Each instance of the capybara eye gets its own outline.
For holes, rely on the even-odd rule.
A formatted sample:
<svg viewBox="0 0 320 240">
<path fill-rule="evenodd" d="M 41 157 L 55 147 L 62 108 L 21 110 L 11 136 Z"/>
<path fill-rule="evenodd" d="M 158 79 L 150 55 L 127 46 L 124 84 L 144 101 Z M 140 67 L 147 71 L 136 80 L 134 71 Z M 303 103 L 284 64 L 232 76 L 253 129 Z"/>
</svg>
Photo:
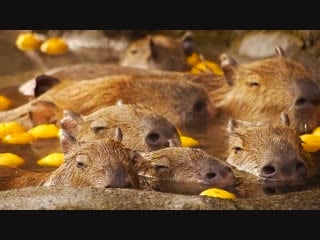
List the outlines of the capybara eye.
<svg viewBox="0 0 320 240">
<path fill-rule="evenodd" d="M 201 112 L 205 109 L 207 105 L 205 101 L 203 100 L 197 100 L 194 105 L 193 108 L 194 112 Z"/>
<path fill-rule="evenodd" d="M 136 49 L 132 49 L 131 52 L 131 54 L 135 54 L 139 51 Z"/>
<path fill-rule="evenodd" d="M 105 129 L 109 129 L 105 126 L 93 126 L 95 127 L 91 127 L 91 130 L 96 134 Z"/>
<path fill-rule="evenodd" d="M 155 171 L 157 172 L 161 172 L 165 171 L 169 169 L 167 166 L 157 165 L 155 166 L 154 167 Z"/>
<path fill-rule="evenodd" d="M 236 154 L 240 153 L 243 149 L 239 147 L 234 147 L 233 149 Z"/>
<path fill-rule="evenodd" d="M 80 155 L 78 156 L 77 156 L 76 160 L 76 164 L 77 168 L 84 169 L 86 166 L 86 162 L 88 161 L 88 157 L 85 155 Z"/>
<path fill-rule="evenodd" d="M 257 82 L 249 82 L 246 84 L 250 87 L 257 87 L 261 85 Z"/>
<path fill-rule="evenodd" d="M 84 167 L 85 169 L 85 164 L 82 162 L 77 162 L 77 166 L 76 164 L 77 168 L 83 169 Z"/>
</svg>

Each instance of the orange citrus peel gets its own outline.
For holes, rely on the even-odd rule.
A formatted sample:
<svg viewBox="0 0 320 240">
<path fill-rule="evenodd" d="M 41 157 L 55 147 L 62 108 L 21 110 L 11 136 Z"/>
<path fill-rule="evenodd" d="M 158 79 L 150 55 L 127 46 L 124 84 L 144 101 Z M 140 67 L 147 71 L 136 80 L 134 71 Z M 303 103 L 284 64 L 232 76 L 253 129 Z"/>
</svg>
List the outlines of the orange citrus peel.
<svg viewBox="0 0 320 240">
<path fill-rule="evenodd" d="M 200 193 L 201 196 L 207 196 L 216 198 L 227 199 L 234 199 L 237 197 L 234 194 L 221 189 L 215 188 L 210 188 Z"/>
</svg>

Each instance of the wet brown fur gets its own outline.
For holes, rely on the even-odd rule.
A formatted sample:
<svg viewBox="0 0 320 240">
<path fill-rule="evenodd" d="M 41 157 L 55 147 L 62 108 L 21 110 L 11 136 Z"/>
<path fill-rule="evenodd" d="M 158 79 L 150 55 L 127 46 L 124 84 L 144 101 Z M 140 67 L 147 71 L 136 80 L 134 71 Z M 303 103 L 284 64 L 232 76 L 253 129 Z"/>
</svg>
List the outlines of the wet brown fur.
<svg viewBox="0 0 320 240">
<path fill-rule="evenodd" d="M 0 168 L 0 176 L 1 182 L 0 186 L 1 190 L 5 190 L 30 186 L 81 186 L 106 187 L 108 183 L 107 182 L 106 172 L 112 173 L 112 171 L 121 168 L 128 176 L 132 182 L 134 187 L 138 187 L 136 177 L 131 165 L 130 153 L 132 150 L 124 148 L 121 143 L 105 139 L 103 140 L 91 141 L 91 142 L 75 144 L 65 155 L 65 162 L 57 169 L 52 172 L 32 172 L 19 169 L 13 169 L 2 166 Z M 77 169 L 76 158 L 81 155 L 88 156 L 87 166 L 83 169 Z"/>
</svg>

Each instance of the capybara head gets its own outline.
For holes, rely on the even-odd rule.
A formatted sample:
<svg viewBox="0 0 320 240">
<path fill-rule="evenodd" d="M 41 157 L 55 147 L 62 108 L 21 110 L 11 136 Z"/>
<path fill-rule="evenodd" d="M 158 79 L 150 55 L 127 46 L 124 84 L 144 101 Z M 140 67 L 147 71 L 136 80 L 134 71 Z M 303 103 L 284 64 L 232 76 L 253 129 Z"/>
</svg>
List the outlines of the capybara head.
<svg viewBox="0 0 320 240">
<path fill-rule="evenodd" d="M 294 181 L 304 179 L 310 174 L 309 169 L 309 164 L 301 145 L 301 141 L 298 134 L 297 130 L 293 129 L 288 126 L 289 123 L 287 114 L 281 113 L 283 123 L 278 125 L 258 122 L 256 123 L 242 121 L 230 119 L 228 125 L 228 130 L 230 134 L 229 139 L 229 146 L 227 162 L 240 170 L 248 172 L 257 176 L 263 179 L 281 181 Z"/>
<path fill-rule="evenodd" d="M 187 62 L 187 57 L 193 50 L 193 44 L 191 32 L 187 32 L 181 39 L 175 39 L 161 35 L 148 36 L 142 39 L 136 41 L 129 45 L 127 49 L 124 53 L 120 62 L 121 66 L 127 66 L 139 68 L 150 69 L 158 69 L 170 71 L 187 71 L 190 67 Z"/>
<path fill-rule="evenodd" d="M 287 112 L 291 120 L 291 126 L 299 130 L 300 133 L 309 132 L 318 125 L 320 118 L 320 89 L 318 85 L 312 78 L 310 73 L 300 64 L 285 57 L 282 49 L 278 48 L 276 50 L 278 57 L 253 62 L 247 64 L 241 65 L 224 53 L 221 57 L 221 63 L 224 73 L 225 79 L 229 86 L 224 90 L 228 91 L 221 101 L 222 105 L 227 106 L 227 110 L 231 113 L 232 117 L 248 121 L 258 121 L 266 119 L 271 120 L 276 120 L 281 112 Z"/>
<path fill-rule="evenodd" d="M 135 85 L 136 85 L 135 89 L 132 89 L 132 94 L 136 95 L 140 94 L 138 102 L 148 107 L 153 111 L 165 117 L 172 122 L 178 127 L 187 131 L 192 129 L 199 130 L 206 129 L 210 119 L 216 115 L 216 110 L 214 105 L 209 100 L 207 92 L 201 87 L 195 84 L 182 81 L 172 81 L 165 78 L 161 79 L 162 78 L 154 79 L 140 78 Z M 123 98 L 124 103 L 129 101 Z"/>
<path fill-rule="evenodd" d="M 175 147 L 172 144 L 171 147 L 148 153 L 142 154 L 145 160 L 137 167 L 139 176 L 147 181 L 144 183 L 140 180 L 141 184 L 147 184 L 156 190 L 172 192 L 172 189 L 168 189 L 167 183 L 165 189 L 161 182 L 168 182 L 175 183 L 173 182 L 192 184 L 192 183 L 201 185 L 205 189 L 211 186 L 223 188 L 229 187 L 234 185 L 236 181 L 231 168 L 221 161 L 205 152 L 204 150 L 192 148 Z"/>
<path fill-rule="evenodd" d="M 105 139 L 89 141 L 78 141 L 66 131 L 62 131 L 61 142 L 65 158 L 64 163 L 56 170 L 51 175 L 44 185 L 45 186 L 88 186 L 100 188 L 107 188 L 111 187 L 116 188 L 129 188 L 127 187 L 139 188 L 137 176 L 133 168 L 133 162 L 136 161 L 136 154 L 133 150 L 125 148 L 121 143 L 122 137 L 121 129 L 117 128 L 114 139 Z"/>
<path fill-rule="evenodd" d="M 169 147 L 169 140 L 174 141 L 176 145 L 181 146 L 181 143 L 175 126 L 171 122 L 140 105 L 127 105 L 123 104 L 103 108 L 87 116 L 82 116 L 70 111 L 64 111 L 64 117 L 60 122 L 63 129 L 73 134 L 77 139 L 85 141 L 108 138 L 112 138 L 114 134 L 115 129 L 119 127 L 123 133 L 123 137 L 122 144 L 131 149 L 142 151 L 152 151 L 167 147 Z"/>
<path fill-rule="evenodd" d="M 216 114 L 216 109 L 211 103 L 205 89 L 198 85 L 181 80 L 177 80 L 173 81 L 164 77 L 132 76 L 123 75 L 119 76 L 112 76 L 99 78 L 91 80 L 70 83 L 67 87 L 55 89 L 51 89 L 33 101 L 45 100 L 54 102 L 60 109 L 67 109 L 85 115 L 90 114 L 103 107 L 114 105 L 121 100 L 122 104 L 140 104 L 147 107 L 156 113 L 166 118 L 179 128 L 189 128 L 197 130 L 205 128 L 210 118 Z"/>
</svg>

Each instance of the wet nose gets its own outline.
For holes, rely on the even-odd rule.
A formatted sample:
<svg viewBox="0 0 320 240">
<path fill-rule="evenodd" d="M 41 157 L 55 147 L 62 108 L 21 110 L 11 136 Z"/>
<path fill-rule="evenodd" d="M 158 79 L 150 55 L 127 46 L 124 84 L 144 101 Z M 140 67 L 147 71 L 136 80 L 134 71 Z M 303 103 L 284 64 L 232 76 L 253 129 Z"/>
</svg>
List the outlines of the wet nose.
<svg viewBox="0 0 320 240">
<path fill-rule="evenodd" d="M 159 146 L 159 145 L 161 141 L 161 137 L 160 133 L 156 131 L 153 131 L 148 134 L 147 133 L 146 139 L 146 143 L 151 146 L 154 147 Z"/>
<path fill-rule="evenodd" d="M 106 188 L 130 188 L 132 185 L 130 180 L 128 174 L 123 171 L 114 171 L 111 173 L 107 173 L 107 181 Z"/>
<path fill-rule="evenodd" d="M 262 166 L 261 171 L 260 173 L 263 178 L 277 180 L 298 180 L 304 178 L 306 174 L 306 170 L 305 165 L 301 160 L 293 159 L 294 160 L 278 161 L 272 161 L 268 162 Z"/>
<path fill-rule="evenodd" d="M 220 166 L 212 168 L 209 171 L 205 172 L 204 176 L 204 182 L 209 185 L 223 188 L 224 187 L 229 187 L 235 184 L 235 177 L 230 167 L 226 166 Z"/>
<path fill-rule="evenodd" d="M 318 85 L 312 81 L 309 81 L 305 80 L 303 81 L 299 81 L 296 85 L 297 89 L 295 101 L 295 106 L 298 108 L 303 108 L 308 106 L 312 106 L 319 105 L 320 103 L 320 89 Z"/>
<path fill-rule="evenodd" d="M 298 108 L 307 107 L 308 105 L 312 106 L 313 105 L 319 104 L 319 99 L 314 99 L 306 95 L 307 96 L 300 96 L 295 99 L 295 106 Z"/>
<path fill-rule="evenodd" d="M 181 146 L 181 142 L 180 142 L 178 134 L 174 126 L 161 126 L 159 125 L 158 127 L 153 129 L 149 132 L 148 133 L 145 138 L 145 141 L 150 151 L 153 151 L 168 147 L 170 146 L 169 141 L 170 140 L 174 141 L 175 145 L 177 146 Z"/>
</svg>

